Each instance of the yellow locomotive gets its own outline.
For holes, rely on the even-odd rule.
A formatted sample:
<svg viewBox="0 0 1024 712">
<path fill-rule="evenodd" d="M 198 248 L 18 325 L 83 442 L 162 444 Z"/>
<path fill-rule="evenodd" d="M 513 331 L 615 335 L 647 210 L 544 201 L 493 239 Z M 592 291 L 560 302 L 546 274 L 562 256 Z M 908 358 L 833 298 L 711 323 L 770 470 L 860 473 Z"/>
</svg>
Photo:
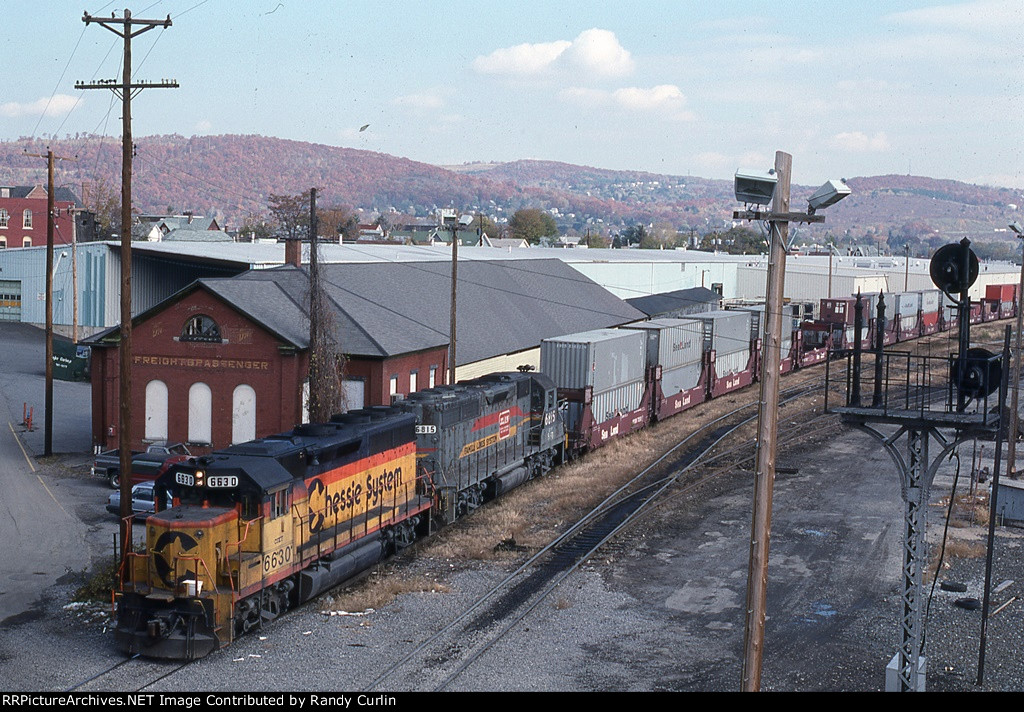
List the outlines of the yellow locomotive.
<svg viewBox="0 0 1024 712">
<path fill-rule="evenodd" d="M 420 391 L 396 407 L 373 407 L 334 416 L 329 423 L 302 425 L 289 432 L 243 443 L 174 465 L 155 481 L 156 512 L 146 520 L 146 550 L 126 557 L 116 598 L 115 642 L 126 652 L 161 658 L 188 659 L 200 657 L 367 568 L 445 523 L 560 463 L 566 440 L 553 382 L 542 374 L 502 373 L 459 384 Z"/>
<path fill-rule="evenodd" d="M 374 563 L 393 550 L 405 546 L 426 530 L 431 502 L 428 484 L 417 477 L 414 416 L 380 407 L 337 417 L 329 424 L 300 426 L 291 432 L 238 445 L 176 466 L 156 482 L 157 513 L 146 520 L 147 553 L 130 554 L 125 563 L 118 600 L 115 639 L 124 651 L 155 657 L 190 659 L 204 655 Z"/>
</svg>

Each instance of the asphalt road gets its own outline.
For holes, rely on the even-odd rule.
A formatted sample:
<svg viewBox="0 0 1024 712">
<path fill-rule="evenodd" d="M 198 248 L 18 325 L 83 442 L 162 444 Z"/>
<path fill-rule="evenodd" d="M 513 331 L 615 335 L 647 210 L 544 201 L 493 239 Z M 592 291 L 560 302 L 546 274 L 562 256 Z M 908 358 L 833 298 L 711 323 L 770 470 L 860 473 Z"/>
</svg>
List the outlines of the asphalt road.
<svg viewBox="0 0 1024 712">
<path fill-rule="evenodd" d="M 81 570 L 88 565 L 88 557 L 83 563 L 83 548 L 89 532 L 88 525 L 77 516 L 72 502 L 78 498 L 65 497 L 64 481 L 45 481 L 40 472 L 53 462 L 41 462 L 37 456 L 43 451 L 43 434 L 45 379 L 45 344 L 42 332 L 28 325 L 0 323 L 0 363 L 4 364 L 0 379 L 0 460 L 0 534 L 0 572 L 0 621 L 26 613 L 39 606 L 45 589 L 69 571 Z M 53 448 L 55 452 L 89 452 L 89 383 L 54 382 L 55 403 Z M 30 432 L 23 423 L 26 404 L 33 409 L 36 428 Z"/>
</svg>

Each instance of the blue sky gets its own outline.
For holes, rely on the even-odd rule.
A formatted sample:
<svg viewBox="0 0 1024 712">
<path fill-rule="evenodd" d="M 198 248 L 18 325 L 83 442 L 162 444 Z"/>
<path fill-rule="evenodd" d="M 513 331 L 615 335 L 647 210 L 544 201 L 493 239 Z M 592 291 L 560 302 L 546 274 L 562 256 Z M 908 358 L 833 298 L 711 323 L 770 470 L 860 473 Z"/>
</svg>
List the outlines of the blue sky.
<svg viewBox="0 0 1024 712">
<path fill-rule="evenodd" d="M 137 79 L 178 79 L 181 88 L 144 90 L 132 103 L 135 138 L 156 134 L 258 134 L 370 150 L 440 165 L 535 158 L 600 167 L 729 179 L 738 167 L 771 167 L 776 149 L 792 153 L 795 183 L 816 184 L 830 178 L 899 173 L 1024 188 L 1024 11 L 1020 0 L 851 2 L 655 1 L 633 3 L 353 0 L 329 2 L 306 0 L 141 0 L 130 7 L 133 16 L 154 19 L 170 15 L 174 25 L 135 37 L 132 54 Z M 5 41 L 0 52 L 0 140 L 91 132 L 120 136 L 120 108 L 108 91 L 75 91 L 75 80 L 120 78 L 121 39 L 96 24 L 84 26 L 82 1 L 4 0 Z M 87 0 L 83 7 L 94 15 L 123 14 L 125 3 Z"/>
</svg>

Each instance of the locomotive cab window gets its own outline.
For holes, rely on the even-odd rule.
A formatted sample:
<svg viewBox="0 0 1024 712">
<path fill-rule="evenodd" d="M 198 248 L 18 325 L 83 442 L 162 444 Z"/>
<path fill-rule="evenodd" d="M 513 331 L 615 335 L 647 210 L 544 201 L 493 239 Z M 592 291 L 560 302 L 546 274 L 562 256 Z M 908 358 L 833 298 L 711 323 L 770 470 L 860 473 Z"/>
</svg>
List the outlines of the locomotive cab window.
<svg viewBox="0 0 1024 712">
<path fill-rule="evenodd" d="M 287 489 L 282 489 L 270 494 L 270 500 L 271 504 L 270 511 L 270 519 L 276 519 L 288 513 L 287 496 Z"/>
</svg>

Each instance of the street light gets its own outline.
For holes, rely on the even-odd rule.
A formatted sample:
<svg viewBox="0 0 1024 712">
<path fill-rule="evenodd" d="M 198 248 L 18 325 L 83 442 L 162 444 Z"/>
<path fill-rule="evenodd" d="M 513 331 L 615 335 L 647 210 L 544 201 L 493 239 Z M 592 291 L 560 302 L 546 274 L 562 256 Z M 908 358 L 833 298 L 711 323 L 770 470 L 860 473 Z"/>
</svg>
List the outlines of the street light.
<svg viewBox="0 0 1024 712">
<path fill-rule="evenodd" d="M 1007 464 L 1008 476 L 1013 479 L 1017 479 L 1016 468 L 1016 445 L 1018 426 L 1018 410 L 1019 388 L 1021 361 L 1022 321 L 1024 317 L 1024 264 L 1024 254 L 1022 255 L 1021 275 L 1015 301 L 1016 315 L 1016 329 L 1015 352 L 1013 369 L 1010 423 L 1010 427 L 1008 431 L 1008 449 Z M 1014 221 L 1007 226 L 1016 234 L 1019 239 L 1024 239 L 1024 229 L 1019 222 Z"/>
<path fill-rule="evenodd" d="M 849 195 L 851 191 L 844 181 L 828 181 L 809 198 L 807 213 L 790 212 L 790 194 L 792 155 L 777 150 L 774 169 L 766 172 L 745 170 L 737 171 L 735 178 L 735 198 L 749 207 L 743 211 L 734 211 L 732 219 L 768 221 L 770 238 L 763 334 L 764 354 L 761 364 L 761 391 L 758 410 L 758 437 L 756 454 L 755 485 L 747 588 L 742 690 L 755 691 L 760 689 L 761 667 L 766 609 L 767 571 L 772 502 L 778 429 L 778 410 L 781 349 L 783 288 L 790 222 L 809 223 L 824 223 L 824 216 L 814 214 L 817 210 L 829 207 Z M 759 207 L 770 202 L 772 209 L 764 211 Z"/>
</svg>

